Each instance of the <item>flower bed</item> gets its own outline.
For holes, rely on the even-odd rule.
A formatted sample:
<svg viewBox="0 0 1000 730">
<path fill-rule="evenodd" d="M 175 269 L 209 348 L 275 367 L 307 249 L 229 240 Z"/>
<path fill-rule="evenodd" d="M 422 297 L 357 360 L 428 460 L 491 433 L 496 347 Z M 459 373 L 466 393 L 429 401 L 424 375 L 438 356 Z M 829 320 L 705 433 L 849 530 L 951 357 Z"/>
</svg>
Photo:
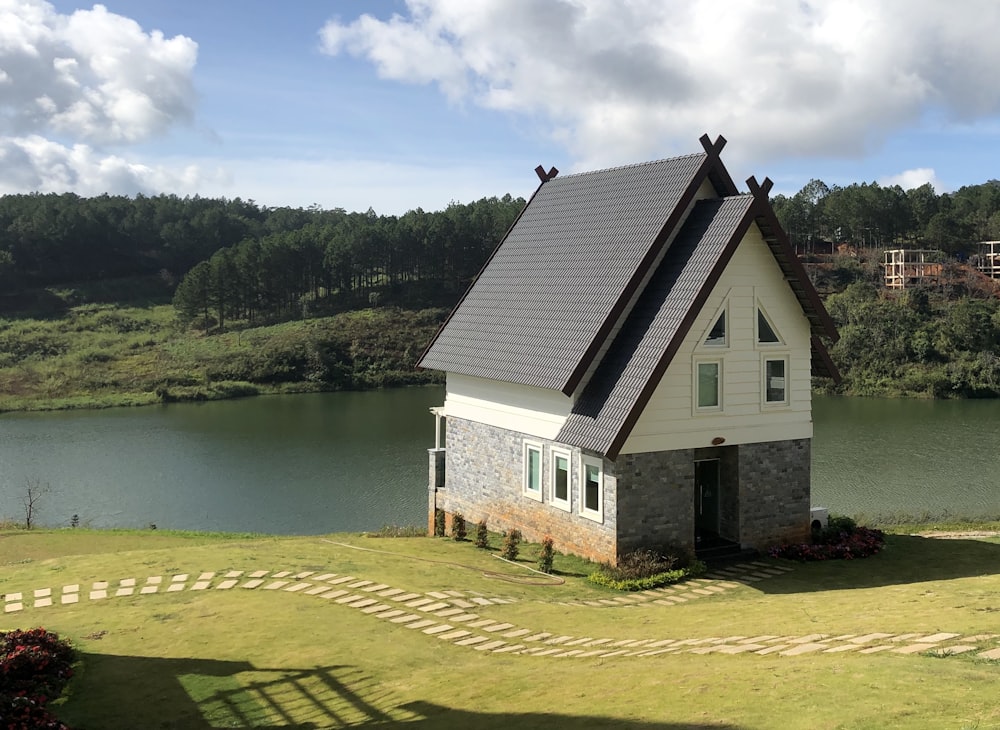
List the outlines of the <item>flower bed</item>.
<svg viewBox="0 0 1000 730">
<path fill-rule="evenodd" d="M 825 534 L 819 542 L 784 545 L 771 548 L 769 552 L 771 557 L 784 558 L 803 562 L 838 559 L 849 559 L 864 558 L 878 553 L 884 545 L 884 533 L 878 529 L 855 526 L 848 530 L 842 530 L 832 534 Z"/>
<path fill-rule="evenodd" d="M 0 726 L 6 730 L 69 730 L 67 726 L 54 717 L 47 709 L 49 701 L 59 696 L 73 673 L 72 664 L 75 653 L 68 643 L 57 635 L 39 627 L 28 631 L 18 630 L 0 633 Z"/>
</svg>

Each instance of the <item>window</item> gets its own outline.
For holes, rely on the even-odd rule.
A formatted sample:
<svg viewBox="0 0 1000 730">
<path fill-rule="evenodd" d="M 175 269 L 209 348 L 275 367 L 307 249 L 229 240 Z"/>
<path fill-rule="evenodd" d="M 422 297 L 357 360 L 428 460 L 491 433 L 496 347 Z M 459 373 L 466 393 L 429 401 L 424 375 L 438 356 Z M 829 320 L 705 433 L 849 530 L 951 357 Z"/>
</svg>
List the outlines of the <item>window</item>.
<svg viewBox="0 0 1000 730">
<path fill-rule="evenodd" d="M 524 475 L 523 484 L 524 494 L 535 499 L 541 500 L 542 496 L 541 481 L 541 475 L 542 449 L 540 445 L 526 442 L 524 445 Z"/>
<path fill-rule="evenodd" d="M 552 487 L 551 500 L 554 505 L 566 510 L 570 510 L 570 453 L 552 450 Z"/>
<path fill-rule="evenodd" d="M 782 358 L 778 359 L 764 359 L 764 404 L 779 405 L 786 404 L 788 400 L 787 395 L 787 359 Z"/>
<path fill-rule="evenodd" d="M 709 332 L 704 342 L 706 346 L 727 346 L 726 310 L 722 310 L 715 323 Z"/>
<path fill-rule="evenodd" d="M 757 340 L 758 344 L 778 344 L 782 342 L 762 309 L 758 308 L 757 313 Z"/>
<path fill-rule="evenodd" d="M 696 396 L 696 406 L 698 410 L 717 410 L 721 408 L 721 361 L 703 361 L 696 363 L 695 382 Z"/>
<path fill-rule="evenodd" d="M 583 456 L 581 460 L 581 472 L 582 476 L 581 484 L 580 515 L 599 521 L 603 521 L 603 477 L 602 464 L 601 460 Z"/>
</svg>

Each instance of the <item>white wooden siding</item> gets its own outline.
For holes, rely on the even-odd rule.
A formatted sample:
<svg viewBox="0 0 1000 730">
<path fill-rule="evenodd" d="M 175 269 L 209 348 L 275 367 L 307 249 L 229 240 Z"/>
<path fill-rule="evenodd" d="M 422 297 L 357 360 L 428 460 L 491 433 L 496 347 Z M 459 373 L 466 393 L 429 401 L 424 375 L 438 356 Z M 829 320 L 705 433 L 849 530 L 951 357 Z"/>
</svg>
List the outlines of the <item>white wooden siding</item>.
<svg viewBox="0 0 1000 730">
<path fill-rule="evenodd" d="M 572 403 L 570 398 L 557 391 L 495 381 L 452 373 L 448 373 L 444 415 L 461 418 L 527 434 L 545 439 L 554 439 L 569 415 Z"/>
<path fill-rule="evenodd" d="M 707 447 L 720 436 L 726 445 L 812 437 L 810 327 L 796 298 L 756 226 L 752 225 L 709 297 L 623 447 L 621 453 L 640 453 L 671 449 Z M 722 411 L 698 413 L 694 406 L 694 363 L 699 359 L 722 359 Z M 763 374 L 764 357 L 788 357 L 789 367 L 786 376 L 788 405 L 763 405 Z M 727 347 L 703 345 L 705 339 L 727 297 L 729 314 Z M 768 316 L 783 344 L 757 345 L 755 330 L 758 302 Z"/>
</svg>

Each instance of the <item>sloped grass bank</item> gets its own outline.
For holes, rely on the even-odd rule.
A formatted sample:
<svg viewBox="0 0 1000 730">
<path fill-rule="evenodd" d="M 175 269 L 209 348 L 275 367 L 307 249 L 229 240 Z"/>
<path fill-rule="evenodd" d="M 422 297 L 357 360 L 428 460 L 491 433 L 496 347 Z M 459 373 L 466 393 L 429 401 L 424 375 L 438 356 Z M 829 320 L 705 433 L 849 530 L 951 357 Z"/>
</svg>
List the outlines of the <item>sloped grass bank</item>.
<svg viewBox="0 0 1000 730">
<path fill-rule="evenodd" d="M 74 640 L 84 662 L 57 714 L 72 726 L 93 728 L 170 727 L 335 727 L 358 726 L 526 728 L 862 728 L 987 727 L 1000 722 L 995 690 L 1000 664 L 961 656 L 945 658 L 891 654 L 812 654 L 800 657 L 667 654 L 654 657 L 560 659 L 476 652 L 311 596 L 283 592 L 230 590 L 122 597 L 0 615 L 0 630 L 42 625 Z M 889 535 L 885 551 L 866 560 L 797 565 L 792 572 L 689 604 L 599 609 L 564 605 L 568 601 L 608 597 L 609 591 L 586 583 L 586 565 L 555 561 L 563 585 L 528 585 L 486 577 L 486 571 L 519 572 L 468 543 L 426 538 L 374 539 L 353 535 L 284 538 L 65 531 L 0 532 L 0 593 L 99 580 L 230 570 L 322 570 L 364 578 L 415 592 L 457 589 L 510 598 L 514 603 L 476 608 L 480 615 L 536 630 L 578 636 L 645 638 L 866 633 L 870 631 L 980 633 L 994 628 L 1000 590 L 1000 541 L 942 540 Z"/>
<path fill-rule="evenodd" d="M 269 393 L 359 389 L 433 382 L 435 374 L 415 371 L 416 359 L 446 313 L 442 310 L 369 309 L 267 326 L 249 327 L 210 335 L 178 326 L 172 306 L 126 307 L 107 304 L 86 304 L 48 318 L 0 318 L 0 411 L 106 407 L 190 400 L 222 399 Z"/>
</svg>

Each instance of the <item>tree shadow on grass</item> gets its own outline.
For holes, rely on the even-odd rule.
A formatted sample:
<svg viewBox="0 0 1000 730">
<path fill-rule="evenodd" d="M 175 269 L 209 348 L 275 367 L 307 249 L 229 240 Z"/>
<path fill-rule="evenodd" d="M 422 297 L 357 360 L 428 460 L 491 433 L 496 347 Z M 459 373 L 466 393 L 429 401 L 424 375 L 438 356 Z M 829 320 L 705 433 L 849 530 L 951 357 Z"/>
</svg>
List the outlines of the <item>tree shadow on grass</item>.
<svg viewBox="0 0 1000 730">
<path fill-rule="evenodd" d="M 481 730 L 509 730 L 516 728 L 671 730 L 740 730 L 732 725 L 702 723 L 693 725 L 547 713 L 483 713 L 458 710 L 423 701 L 398 704 L 391 691 L 356 667 L 339 665 L 301 669 L 261 669 L 248 662 L 89 654 L 81 655 L 83 670 L 71 684 L 69 700 L 55 712 L 72 727 L 85 727 L 91 730 L 150 727 L 165 729 L 202 730 L 227 727 L 294 728 L 305 729 L 360 727 L 401 728 L 477 728 Z M 518 698 L 510 697 L 510 705 L 515 708 Z"/>
<path fill-rule="evenodd" d="M 770 579 L 755 583 L 754 587 L 765 593 L 782 594 L 818 591 L 867 588 L 974 577 L 997 576 L 1000 584 L 1000 544 L 971 539 L 943 539 L 901 535 L 888 535 L 882 552 L 868 558 L 849 560 L 836 560 L 808 563 L 809 570 L 797 570 L 775 579 Z"/>
</svg>

